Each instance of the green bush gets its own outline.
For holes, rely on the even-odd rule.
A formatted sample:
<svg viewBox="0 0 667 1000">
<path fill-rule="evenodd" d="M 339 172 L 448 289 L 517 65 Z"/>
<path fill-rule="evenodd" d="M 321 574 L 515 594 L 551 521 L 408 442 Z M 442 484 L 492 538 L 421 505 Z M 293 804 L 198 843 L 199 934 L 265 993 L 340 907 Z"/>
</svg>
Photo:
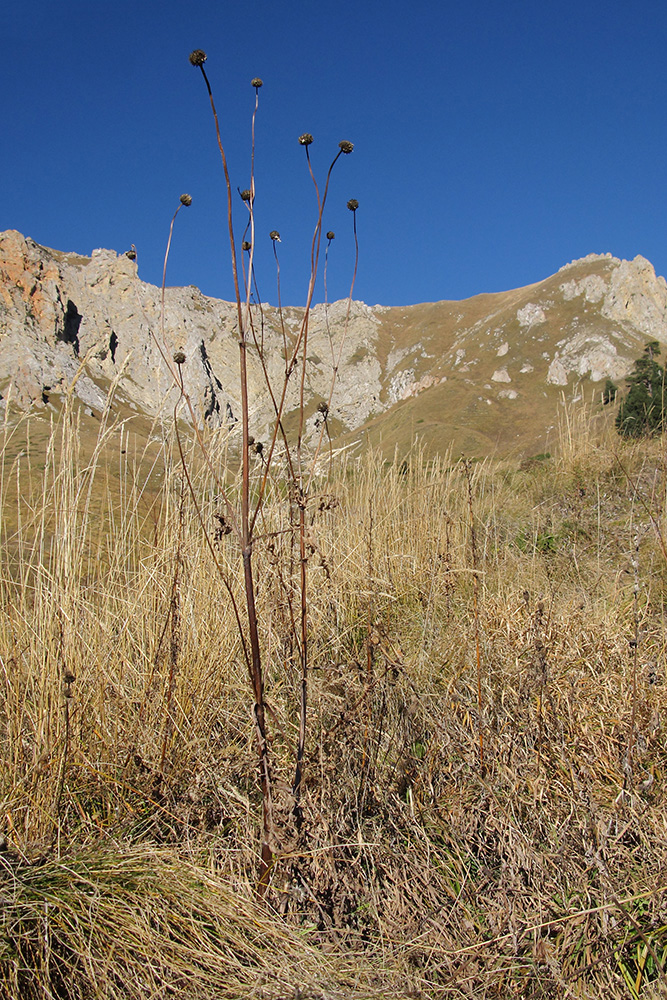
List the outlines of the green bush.
<svg viewBox="0 0 667 1000">
<path fill-rule="evenodd" d="M 655 359 L 660 352 L 660 346 L 655 340 L 646 345 L 643 356 L 635 361 L 634 369 L 626 379 L 628 393 L 622 401 L 616 419 L 616 428 L 623 437 L 638 437 L 646 435 L 653 435 L 662 431 L 665 418 L 665 370 Z"/>
</svg>

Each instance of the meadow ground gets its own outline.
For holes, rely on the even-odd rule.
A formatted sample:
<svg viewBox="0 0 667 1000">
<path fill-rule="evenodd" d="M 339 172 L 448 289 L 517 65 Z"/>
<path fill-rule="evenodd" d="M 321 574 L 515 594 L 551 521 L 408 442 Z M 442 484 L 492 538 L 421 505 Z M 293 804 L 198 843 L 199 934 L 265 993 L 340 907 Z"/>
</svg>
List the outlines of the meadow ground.
<svg viewBox="0 0 667 1000">
<path fill-rule="evenodd" d="M 6 420 L 2 458 L 2 564 L 0 578 L 0 756 L 2 916 L 0 931 L 0 995 L 9 998 L 277 998 L 518 997 L 635 998 L 665 996 L 667 953 L 667 862 L 665 621 L 667 460 L 664 440 L 622 442 L 584 409 L 566 415 L 557 453 L 522 462 L 427 460 L 417 449 L 389 463 L 370 453 L 324 461 L 308 506 L 309 709 L 302 814 L 295 818 L 291 793 L 299 725 L 298 554 L 282 482 L 272 480 L 255 546 L 257 593 L 270 739 L 273 866 L 265 899 L 256 894 L 261 806 L 250 684 L 230 595 L 240 594 L 241 566 L 207 470 L 193 449 L 188 460 L 194 498 L 184 481 L 168 429 L 153 428 L 148 447 L 107 416 L 93 440 L 66 404 L 51 424 Z M 225 440 L 210 438 L 209 451 L 220 470 L 226 464 Z M 226 582 L 215 572 L 202 521 Z"/>
</svg>

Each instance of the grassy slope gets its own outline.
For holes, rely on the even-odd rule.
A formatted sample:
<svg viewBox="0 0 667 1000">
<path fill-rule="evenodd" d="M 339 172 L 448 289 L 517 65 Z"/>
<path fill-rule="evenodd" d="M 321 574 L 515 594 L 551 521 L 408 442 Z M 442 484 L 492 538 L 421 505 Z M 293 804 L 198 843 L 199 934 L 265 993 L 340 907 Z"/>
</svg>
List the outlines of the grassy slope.
<svg viewBox="0 0 667 1000">
<path fill-rule="evenodd" d="M 524 457 L 554 449 L 563 402 L 582 394 L 599 399 L 601 385 L 590 384 L 586 376 L 580 385 L 572 374 L 566 387 L 546 383 L 548 369 L 563 339 L 585 331 L 606 336 L 631 356 L 641 354 L 644 340 L 600 315 L 600 306 L 587 302 L 583 295 L 564 302 L 561 284 L 596 275 L 608 277 L 609 262 L 600 260 L 572 266 L 535 285 L 495 294 L 484 294 L 459 302 L 441 302 L 389 309 L 382 313 L 376 350 L 384 371 L 392 352 L 404 351 L 402 364 L 413 368 L 416 382 L 427 373 L 447 380 L 424 390 L 376 417 L 362 431 L 362 438 L 390 458 L 396 448 L 401 456 L 408 455 L 416 437 L 430 455 L 443 454 L 450 445 L 456 454 Z M 520 327 L 516 310 L 530 302 L 545 306 L 546 321 L 531 328 Z M 494 382 L 492 375 L 499 368 L 507 368 L 512 383 Z M 504 389 L 518 393 L 514 400 L 497 396 Z M 497 354 L 502 344 L 509 345 L 506 355 Z M 466 352 L 457 363 L 457 349 Z M 525 365 L 533 367 L 531 372 L 520 372 Z"/>
<path fill-rule="evenodd" d="M 413 453 L 409 463 L 387 463 L 372 454 L 337 465 L 318 487 L 310 534 L 311 700 L 303 826 L 297 830 L 290 814 L 299 676 L 292 643 L 290 541 L 277 487 L 257 550 L 261 625 L 271 718 L 276 862 L 266 907 L 253 901 L 260 803 L 247 677 L 228 600 L 213 572 L 192 501 L 182 493 L 179 469 L 162 460 L 143 489 L 150 465 L 112 454 L 124 442 L 112 433 L 95 465 L 65 411 L 50 438 L 36 431 L 21 482 L 33 484 L 17 507 L 14 444 L 6 449 L 0 659 L 6 679 L 1 693 L 4 905 L 0 970 L 4 996 L 115 997 L 539 997 L 658 996 L 667 945 L 664 711 L 665 468 L 661 441 L 626 446 L 593 425 L 582 408 L 566 413 L 558 458 L 530 463 L 482 462 L 470 467 Z M 193 458 L 190 470 L 206 526 L 215 527 L 216 493 Z M 232 591 L 238 588 L 239 562 L 228 535 L 215 543 Z"/>
</svg>

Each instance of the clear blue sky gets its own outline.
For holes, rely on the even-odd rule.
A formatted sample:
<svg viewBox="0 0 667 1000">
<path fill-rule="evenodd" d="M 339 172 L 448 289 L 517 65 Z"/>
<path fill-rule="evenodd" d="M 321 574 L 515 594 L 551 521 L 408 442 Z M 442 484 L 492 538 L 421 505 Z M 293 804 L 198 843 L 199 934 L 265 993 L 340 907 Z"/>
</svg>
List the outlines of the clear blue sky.
<svg viewBox="0 0 667 1000">
<path fill-rule="evenodd" d="M 325 227 L 337 231 L 329 263 L 329 298 L 346 296 L 353 264 L 349 197 L 359 199 L 360 264 L 354 298 L 391 305 L 462 297 L 519 286 L 545 278 L 571 259 L 593 252 L 647 256 L 662 275 L 667 271 L 667 4 L 648 0 L 636 4 L 587 0 L 430 0 L 352 0 L 234 3 L 163 0 L 70 0 L 61 4 L 37 0 L 3 11 L 2 105 L 3 189 L 0 229 L 15 228 L 45 245 L 89 254 L 94 247 L 138 248 L 140 277 L 159 285 L 169 222 L 182 191 L 192 194 L 193 205 L 178 216 L 167 283 L 199 285 L 206 294 L 232 298 L 222 176 L 204 82 L 187 58 L 193 47 L 207 50 L 207 71 L 216 97 L 234 186 L 249 184 L 249 140 L 254 76 L 263 78 L 257 127 L 257 260 L 261 297 L 275 304 L 275 275 L 267 232 L 278 228 L 284 303 L 299 305 L 305 300 L 315 201 L 298 135 L 308 130 L 315 136 L 311 159 L 322 177 L 342 138 L 355 142 L 355 152 L 337 162 Z M 238 198 L 239 239 L 245 215 Z"/>
</svg>

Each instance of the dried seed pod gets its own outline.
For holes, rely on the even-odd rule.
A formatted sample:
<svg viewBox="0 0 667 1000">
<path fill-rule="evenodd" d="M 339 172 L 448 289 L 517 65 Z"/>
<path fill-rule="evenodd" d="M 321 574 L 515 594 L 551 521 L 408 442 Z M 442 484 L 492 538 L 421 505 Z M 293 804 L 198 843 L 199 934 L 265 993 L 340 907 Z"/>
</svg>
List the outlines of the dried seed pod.
<svg viewBox="0 0 667 1000">
<path fill-rule="evenodd" d="M 253 199 L 253 196 L 251 190 L 247 189 L 240 191 L 240 195 L 243 201 L 250 203 Z"/>
<path fill-rule="evenodd" d="M 269 233 L 271 239 L 275 242 L 281 242 L 281 240 L 279 232 L 275 230 L 274 230 Z"/>
<path fill-rule="evenodd" d="M 305 133 L 300 136 L 298 140 L 301 145 L 305 146 L 309 146 L 314 140 L 312 134 L 308 133 Z"/>
<path fill-rule="evenodd" d="M 354 143 L 344 140 L 339 143 L 339 147 L 341 151 L 345 154 L 349 154 L 353 151 L 354 147 Z"/>
<path fill-rule="evenodd" d="M 353 212 L 357 210 L 359 206 L 359 202 L 355 199 L 350 199 L 347 203 L 348 209 Z"/>
<path fill-rule="evenodd" d="M 250 251 L 252 247 L 252 246 L 251 242 L 247 241 L 243 241 L 242 244 L 242 250 L 246 251 Z"/>
<path fill-rule="evenodd" d="M 327 240 L 332 241 L 335 237 L 335 233 L 332 231 L 327 231 L 326 236 Z"/>
<path fill-rule="evenodd" d="M 251 80 L 251 86 L 255 88 L 256 90 L 262 87 L 263 86 L 263 82 L 261 78 L 257 77 Z"/>
<path fill-rule="evenodd" d="M 207 59 L 207 55 L 204 51 L 200 49 L 196 49 L 190 53 L 189 60 L 192 65 L 201 67 Z"/>
<path fill-rule="evenodd" d="M 180 349 L 174 352 L 173 357 L 173 361 L 179 366 L 185 363 L 186 359 L 186 354 Z"/>
<path fill-rule="evenodd" d="M 189 207 L 192 203 L 192 198 L 190 194 L 184 193 L 180 197 L 180 203 L 186 207 Z"/>
</svg>

